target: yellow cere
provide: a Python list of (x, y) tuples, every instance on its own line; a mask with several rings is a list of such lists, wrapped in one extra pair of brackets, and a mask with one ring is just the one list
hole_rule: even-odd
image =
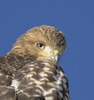
[(46, 57), (49, 58), (52, 56), (53, 56), (59, 53), (59, 51), (57, 50), (52, 51), (50, 54), (44, 53), (41, 54), (41, 55)]
[(51, 55), (55, 55), (59, 53), (59, 51), (58, 50), (54, 50)]

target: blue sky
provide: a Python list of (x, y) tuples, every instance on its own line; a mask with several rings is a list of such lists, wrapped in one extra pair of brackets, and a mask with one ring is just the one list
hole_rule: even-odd
[(60, 60), (60, 64), (68, 77), (71, 100), (94, 100), (94, 0), (0, 0), (0, 56), (2, 56), (6, 54), (12, 47), (18, 37), (24, 33), (29, 29), (35, 26), (43, 25), (44, 24), (54, 26), (58, 29), (63, 32), (66, 38), (67, 42), (67, 48), (65, 52), (62, 56)]

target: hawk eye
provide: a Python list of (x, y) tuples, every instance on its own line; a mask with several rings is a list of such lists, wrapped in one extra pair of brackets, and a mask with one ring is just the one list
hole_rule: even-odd
[(45, 47), (46, 46), (42, 43), (38, 43), (36, 44), (39, 49), (44, 49)]

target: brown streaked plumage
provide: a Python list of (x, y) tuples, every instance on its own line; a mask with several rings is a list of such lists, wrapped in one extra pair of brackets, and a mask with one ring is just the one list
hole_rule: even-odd
[(38, 42), (42, 42), (46, 44), (47, 45), (51, 46), (51, 48), (59, 49), (60, 53), (63, 53), (66, 47), (66, 43), (64, 35), (63, 36), (62, 32), (58, 31), (56, 28), (48, 26), (43, 25), (43, 26), (33, 28), (28, 31), (20, 37), (14, 45), (12, 50), (9, 52), (17, 52), (19, 54), (20, 52), (27, 55), (28, 52), (30, 56), (31, 55), (32, 55), (34, 51), (34, 54), (38, 52), (34, 49), (36, 48), (31, 46), (35, 46), (34, 43)]
[(36, 27), (31, 29), (21, 36), (14, 45), (11, 51), (6, 55), (0, 58), (0, 100), (70, 100), (69, 96), (68, 83), (66, 76), (64, 72), (59, 65), (58, 60), (60, 56), (64, 51), (66, 47), (66, 43), (65, 38), (62, 32), (59, 31), (54, 27), (43, 25), (42, 26)]

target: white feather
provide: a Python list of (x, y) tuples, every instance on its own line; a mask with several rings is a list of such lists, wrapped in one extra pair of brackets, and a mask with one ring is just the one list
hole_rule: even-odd
[(11, 86), (15, 87), (15, 91), (17, 91), (19, 86), (20, 82), (14, 79), (13, 81), (12, 79), (12, 83)]

